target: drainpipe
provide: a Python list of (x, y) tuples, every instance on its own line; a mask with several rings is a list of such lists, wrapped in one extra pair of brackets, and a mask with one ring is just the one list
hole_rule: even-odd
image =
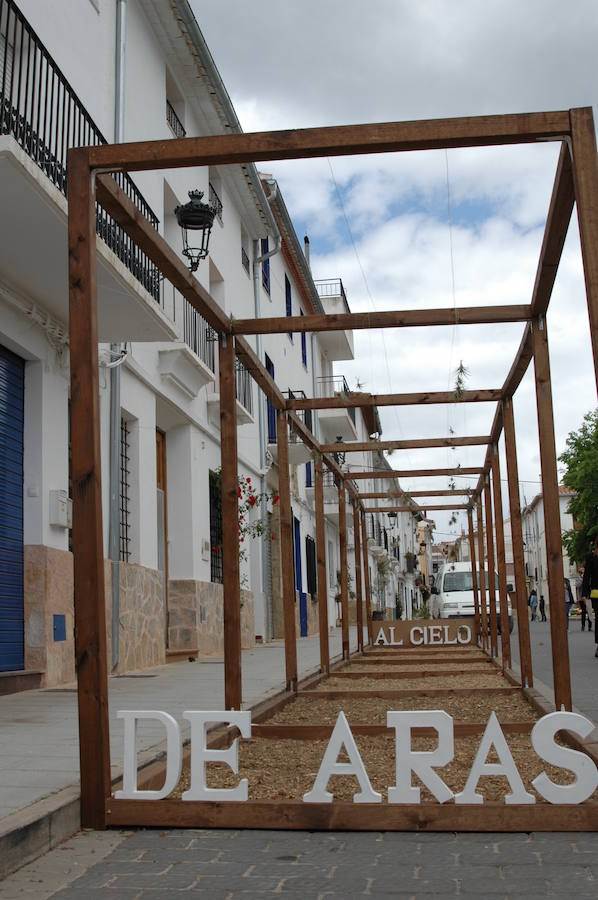
[[(280, 251), (281, 243), (281, 235), (277, 228), (275, 236), (275, 243), (273, 248), (265, 254), (259, 256), (259, 241), (253, 241), (253, 272), (254, 314), (256, 319), (261, 317), (261, 299), (260, 268), (262, 263)], [(262, 539), (262, 580), (263, 592), (266, 599), (266, 641), (271, 641), (273, 634), (273, 615), (271, 591), (267, 586), (266, 576), (270, 562), (266, 541)], [(266, 445), (267, 441), (264, 410), (264, 403), (258, 403), (258, 420), (260, 455), (260, 492), (265, 493), (267, 489), (265, 469), (266, 465)], [(276, 196), (278, 189), (276, 181), (272, 180), (267, 182), (270, 192), (268, 198), (269, 202), (273, 201)], [(261, 516), (264, 534), (267, 534), (268, 524), (266, 506), (262, 504)], [(262, 361), (262, 335), (256, 335), (256, 355)]]
[[(315, 335), (312, 331), (310, 334), (310, 342), (312, 365), (312, 397), (317, 398), (317, 393), (316, 362), (315, 355)], [(311, 273), (310, 254), (310, 241), (307, 233), (304, 237), (304, 252), (307, 264)], [(318, 439), (318, 423), (317, 412), (315, 409), (312, 413), (312, 426), (314, 437)]]
[[(117, 668), (119, 661), (120, 576), (120, 429), (121, 425), (120, 396), (120, 364), (110, 368), (110, 470), (109, 474), (110, 490), (109, 521), (109, 557), (112, 563), (112, 670)], [(124, 139), (125, 91), (126, 6), (126, 0), (117, 0), (116, 11), (115, 66), (115, 142), (120, 144)], [(111, 344), (111, 355), (116, 359), (121, 355), (121, 344)]]

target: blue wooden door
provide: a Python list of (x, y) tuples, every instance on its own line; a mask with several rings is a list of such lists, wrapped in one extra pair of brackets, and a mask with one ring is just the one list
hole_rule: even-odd
[(301, 542), (300, 523), (298, 519), (294, 516), (294, 546), (295, 568), (295, 584), (296, 590), (299, 594), (299, 609), (300, 637), (306, 637), (308, 632), (307, 617), (307, 595), (303, 592), (302, 575), (301, 550)]
[(0, 346), (0, 671), (15, 671), (24, 669), (23, 547), (23, 431), (24, 409), (24, 361)]

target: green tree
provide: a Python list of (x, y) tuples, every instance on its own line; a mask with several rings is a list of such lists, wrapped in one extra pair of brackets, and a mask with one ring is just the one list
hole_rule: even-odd
[(595, 538), (598, 533), (598, 409), (586, 414), (579, 430), (571, 432), (567, 438), (566, 449), (559, 458), (566, 468), (562, 482), (576, 492), (568, 504), (568, 512), (573, 516), (575, 528), (563, 534), (563, 544), (571, 561), (582, 563), (591, 550)]

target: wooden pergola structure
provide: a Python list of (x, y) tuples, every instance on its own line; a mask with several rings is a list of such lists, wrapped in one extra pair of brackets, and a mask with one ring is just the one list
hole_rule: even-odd
[[(127, 819), (120, 801), (111, 799), (101, 486), (98, 364), (95, 206), (98, 202), (213, 328), (218, 337), (221, 423), (223, 528), (226, 708), (238, 709), (242, 703), (235, 388), (235, 358), (240, 359), (277, 411), (278, 452), (282, 556), (292, 559), (291, 505), (288, 460), (289, 427), (314, 451), (319, 605), (322, 672), (329, 670), (323, 498), (323, 466), (333, 472), (339, 489), (343, 658), (349, 657), (346, 512), (346, 494), (353, 507), (357, 577), (358, 650), (363, 650), (362, 574), (369, 636), (372, 641), (364, 498), (354, 484), (360, 480), (407, 476), (480, 475), (467, 504), (472, 561), (475, 557), (473, 512), (477, 518), (479, 574), (483, 580), (485, 553), (492, 572), (496, 555), (499, 577), (503, 667), (510, 667), (504, 540), (498, 441), (504, 430), (512, 527), (522, 684), (532, 684), (512, 398), (533, 357), (534, 363), (543, 488), (549, 588), (551, 599), (551, 629), (556, 708), (572, 709), (566, 631), (559, 505), (546, 314), (574, 203), (577, 207), (595, 371), (598, 379), (598, 165), (591, 109), (563, 111), (226, 135), (87, 147), (68, 151), (69, 257), (75, 642), (78, 681), (82, 825), (100, 828)], [(530, 304), (234, 320), (228, 317), (111, 177), (111, 173), (343, 155), (559, 141), (561, 150)], [(489, 436), (345, 444), (342, 451), (477, 444), (488, 446), (483, 466), (476, 468), (343, 472), (333, 458), (334, 445), (320, 445), (296, 415), (298, 410), (358, 406), (399, 406), (456, 402), (453, 392), (420, 392), (286, 400), (245, 337), (258, 334), (501, 323), (525, 322), (523, 338), (505, 383), (499, 388), (462, 392), (460, 402), (495, 402), (497, 407)], [(287, 689), (298, 687), (292, 566), (283, 567), (284, 628)], [(482, 580), (476, 590), (476, 616), (484, 645), (488, 630)], [(490, 653), (499, 653), (493, 586), (490, 578)], [(452, 826), (480, 820), (481, 809), (463, 807), (455, 813)], [(160, 818), (160, 800), (135, 819), (150, 824)], [(312, 809), (314, 827), (331, 827), (324, 824), (323, 811)], [(378, 828), (393, 816), (378, 809)], [(191, 823), (194, 803), (188, 803), (186, 822)]]

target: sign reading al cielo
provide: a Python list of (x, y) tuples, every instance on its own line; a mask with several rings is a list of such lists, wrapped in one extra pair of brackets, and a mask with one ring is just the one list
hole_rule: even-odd
[(413, 647), (436, 646), (440, 647), (469, 645), (476, 643), (477, 635), (474, 617), (465, 617), (441, 620), (437, 619), (429, 619), (414, 621), (381, 622), (377, 635), (374, 627), (374, 644), (380, 646), (394, 646)]

